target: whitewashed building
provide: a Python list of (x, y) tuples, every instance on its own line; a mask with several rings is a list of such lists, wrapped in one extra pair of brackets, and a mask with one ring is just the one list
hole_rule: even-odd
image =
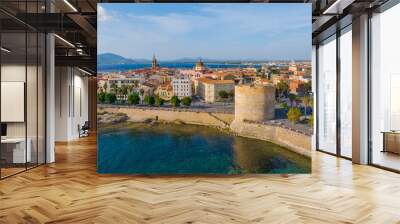
[(192, 95), (192, 85), (190, 77), (185, 75), (180, 74), (180, 75), (175, 76), (172, 80), (173, 95), (179, 97), (177, 98), (181, 99), (184, 97), (191, 97)]

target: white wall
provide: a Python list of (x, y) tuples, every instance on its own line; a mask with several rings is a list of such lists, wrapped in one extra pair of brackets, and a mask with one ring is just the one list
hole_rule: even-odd
[[(21, 122), (5, 122), (7, 125), (7, 137), (12, 138), (24, 138), (25, 134), (29, 140), (30, 148), (31, 148), (32, 162), (36, 162), (37, 158), (39, 163), (44, 163), (44, 158), (45, 142), (44, 138), (45, 132), (44, 128), (45, 124), (44, 115), (44, 85), (44, 75), (40, 66), (39, 67), (30, 65), (26, 66), (25, 63), (21, 64), (22, 63), (11, 62), (13, 63), (3, 63), (1, 67), (2, 82), (20, 82), (26, 84), (26, 108), (25, 105), (25, 101), (23, 98), (22, 107), (17, 108), (7, 107), (1, 107), (2, 113), (22, 113), (23, 117), (26, 111), (26, 120), (23, 118)], [(18, 93), (24, 95), (24, 89), (20, 89)], [(3, 92), (6, 89), (2, 89), (2, 94), (8, 94)], [(2, 95), (2, 99), (4, 97), (8, 98), (7, 95)]]
[(55, 141), (68, 141), (79, 138), (78, 125), (83, 125), (88, 119), (88, 78), (84, 76), (84, 74), (75, 68), (69, 67), (56, 67), (55, 100)]
[(71, 132), (72, 138), (79, 138), (78, 125), (82, 126), (85, 122), (86, 121), (88, 121), (88, 78), (83, 76), (82, 77), (83, 73), (79, 73), (77, 76), (77, 70), (75, 70), (74, 80), (73, 84), (74, 88), (72, 99), (74, 99), (72, 111), (72, 115), (71, 124), (72, 129)]
[(66, 67), (56, 67), (55, 70), (55, 141), (67, 141), (68, 139), (69, 127), (68, 123), (69, 113), (69, 88), (70, 82), (69, 69)]

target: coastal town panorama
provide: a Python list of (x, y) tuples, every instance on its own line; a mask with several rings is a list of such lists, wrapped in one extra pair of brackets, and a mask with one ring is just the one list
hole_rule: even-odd
[[(125, 68), (119, 69), (111, 66), (111, 71), (99, 71), (98, 76), (98, 104), (110, 104), (122, 106), (141, 107), (179, 108), (191, 110), (233, 113), (235, 106), (235, 86), (247, 85), (252, 86), (266, 86), (274, 89), (273, 93), (274, 99), (269, 106), (275, 109), (270, 119), (280, 120), (289, 125), (288, 115), (289, 111), (301, 112), (296, 116), (290, 117), (291, 124), (305, 124), (303, 130), (307, 131), (307, 123), (312, 124), (311, 116), (312, 112), (311, 73), (311, 66), (310, 61), (280, 61), (258, 62), (233, 62), (225, 61), (209, 62), (199, 59), (195, 62), (163, 62), (159, 63), (155, 55), (148, 63), (130, 65), (134, 67), (141, 67), (136, 69)], [(99, 58), (116, 57), (121, 57), (113, 54), (103, 54)], [(255, 100), (248, 97), (248, 101)]]
[[(263, 5), (255, 7), (247, 5), (241, 10), (240, 5), (220, 4), (205, 5), (199, 4), (177, 5), (119, 5), (101, 4), (102, 14), (107, 15), (99, 25), (99, 43), (101, 50), (97, 56), (98, 150), (98, 173), (110, 174), (233, 174), (256, 173), (311, 173), (311, 137), (313, 133), (313, 100), (310, 55), (306, 52), (312, 36), (303, 33), (301, 27), (309, 27), (308, 6)], [(248, 13), (255, 10), (254, 16), (261, 20), (270, 19), (272, 10), (291, 10), (295, 16), (280, 22), (283, 27), (272, 24), (252, 24)], [(287, 42), (275, 37), (276, 33), (284, 33), (289, 36), (303, 35), (293, 47), (293, 40)], [(102, 24), (107, 24), (123, 18), (130, 22), (124, 25), (126, 33), (120, 32), (121, 24), (103, 29)], [(121, 17), (109, 19), (118, 12)], [(144, 32), (135, 34), (135, 28)], [(161, 18), (172, 23), (160, 22)], [(281, 45), (284, 50), (275, 47)], [(227, 18), (220, 15), (229, 14)], [(125, 40), (118, 35), (126, 36)]]

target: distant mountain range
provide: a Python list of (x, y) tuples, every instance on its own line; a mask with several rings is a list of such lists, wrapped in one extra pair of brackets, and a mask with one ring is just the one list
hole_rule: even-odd
[[(136, 59), (126, 58), (122, 56), (112, 53), (102, 53), (104, 54), (99, 54), (97, 57), (97, 62), (99, 66), (115, 65), (132, 64), (144, 64), (151, 63), (151, 60), (145, 59)], [(227, 60), (209, 59), (199, 58), (201, 57), (193, 58), (189, 58), (185, 57), (187, 58), (182, 58), (174, 60), (162, 61), (158, 61), (160, 62), (175, 63), (193, 63), (198, 61), (201, 59), (203, 62), (208, 63), (237, 63), (239, 64), (245, 62), (267, 62), (265, 61), (239, 60)]]
[(110, 53), (102, 53), (104, 54), (99, 54), (97, 57), (97, 61), (98, 65), (111, 65), (128, 64), (147, 63), (148, 63), (152, 62), (150, 60), (142, 59), (134, 59), (126, 58), (116, 54)]
[[(99, 54), (97, 57), (97, 62), (99, 66), (105, 65), (134, 64), (151, 63), (151, 60), (145, 59), (136, 59), (126, 58), (122, 56), (112, 53), (102, 53), (104, 54)], [(221, 62), (221, 60), (203, 59), (199, 57), (197, 58), (182, 58), (174, 60), (162, 61), (159, 62), (168, 62), (181, 63), (186, 62), (191, 63), (199, 61), (201, 59), (205, 62)]]

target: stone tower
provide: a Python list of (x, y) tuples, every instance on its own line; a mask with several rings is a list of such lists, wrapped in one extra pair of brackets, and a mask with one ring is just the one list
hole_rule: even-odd
[(159, 67), (158, 66), (157, 60), (155, 56), (156, 55), (153, 55), (152, 64), (152, 69), (155, 70)]
[(267, 120), (273, 119), (275, 114), (275, 87), (272, 85), (236, 85), (235, 88), (235, 121), (242, 121), (244, 120), (260, 122)]

